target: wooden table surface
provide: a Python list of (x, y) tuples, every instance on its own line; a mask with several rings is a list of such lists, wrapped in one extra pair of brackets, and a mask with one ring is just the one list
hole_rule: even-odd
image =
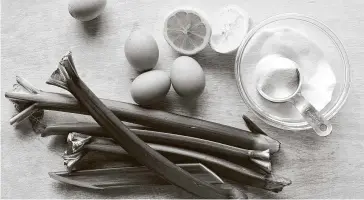
[[(352, 84), (350, 95), (345, 105), (332, 120), (334, 131), (329, 137), (321, 138), (309, 131), (296, 132), (284, 131), (266, 125), (249, 110), (239, 95), (235, 81), (233, 68), (235, 55), (217, 55), (209, 47), (195, 57), (206, 73), (206, 90), (197, 102), (186, 102), (181, 100), (171, 88), (166, 100), (155, 108), (188, 115), (244, 129), (247, 129), (241, 118), (242, 114), (248, 115), (273, 137), (282, 142), (282, 149), (273, 159), (274, 173), (290, 178), (294, 183), (276, 194), (244, 186), (250, 198), (364, 198), (364, 114), (364, 66), (364, 0), (303, 0), (299, 1), (283, 0), (268, 1), (264, 0), (228, 0), (220, 1), (172, 0), (168, 1), (154, 0), (109, 0), (106, 8), (101, 17), (88, 23), (82, 23), (72, 18), (68, 13), (66, 1), (54, 0), (23, 1), (19, 0), (3, 0), (1, 7), (1, 164), (1, 193), (3, 198), (189, 198), (188, 194), (174, 187), (148, 188), (137, 188), (106, 192), (94, 191), (62, 184), (48, 177), (48, 172), (64, 170), (61, 156), (64, 149), (64, 138), (60, 137), (41, 138), (37, 133), (32, 132), (28, 121), (13, 128), (8, 121), (15, 111), (12, 105), (4, 96), (4, 92), (10, 90), (15, 81), (15, 75), (22, 76), (41, 89), (48, 91), (65, 91), (45, 84), (45, 82), (56, 67), (61, 56), (68, 50), (72, 51), (81, 77), (99, 97), (129, 102), (133, 102), (129, 92), (131, 81), (137, 74), (127, 62), (123, 51), (126, 38), (135, 25), (147, 30), (155, 36), (161, 54), (156, 68), (168, 71), (171, 64), (178, 55), (170, 48), (164, 39), (162, 32), (164, 16), (171, 10), (177, 7), (186, 5), (201, 8), (210, 16), (221, 7), (228, 4), (237, 4), (250, 13), (255, 24), (268, 17), (278, 14), (293, 12), (309, 15), (328, 25), (342, 41), (346, 49), (351, 64)], [(90, 121), (88, 117), (47, 111), (45, 117), (48, 122)]]

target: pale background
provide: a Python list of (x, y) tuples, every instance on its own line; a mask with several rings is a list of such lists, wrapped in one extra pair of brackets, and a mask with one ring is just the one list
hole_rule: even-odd
[[(230, 4), (237, 4), (250, 13), (255, 24), (272, 15), (293, 12), (309, 15), (327, 24), (341, 39), (347, 51), (352, 69), (352, 88), (347, 102), (341, 111), (331, 121), (334, 127), (334, 133), (326, 138), (319, 138), (310, 131), (293, 133), (272, 128), (259, 121), (243, 102), (239, 95), (235, 82), (233, 66), (235, 55), (218, 55), (208, 48), (195, 57), (202, 66), (206, 74), (207, 84), (206, 90), (196, 104), (181, 101), (172, 88), (166, 100), (156, 108), (193, 116), (241, 128), (246, 129), (241, 117), (243, 113), (251, 117), (272, 136), (283, 143), (281, 151), (273, 159), (274, 173), (289, 177), (294, 183), (290, 186), (285, 188), (283, 192), (275, 194), (247, 187), (249, 197), (254, 198), (364, 198), (364, 135), (363, 119), (364, 107), (363, 102), (364, 86), (364, 1), (360, 0), (274, 0), (224, 0), (220, 1), (174, 0), (163, 1), (151, 0), (109, 0), (104, 12), (99, 19), (85, 24), (77, 21), (70, 16), (67, 9), (67, 1), (59, 0), (2, 0), (1, 13), (1, 81), (2, 85), (1, 98), (1, 192), (3, 198), (180, 198), (192, 197), (173, 187), (147, 189), (134, 189), (109, 192), (100, 192), (63, 185), (49, 178), (47, 172), (64, 170), (61, 156), (63, 148), (59, 143), (65, 138), (53, 137), (43, 138), (31, 131), (28, 122), (17, 127), (10, 126), (8, 120), (15, 112), (10, 102), (4, 98), (4, 92), (12, 87), (16, 75), (22, 76), (41, 89), (56, 91), (62, 90), (45, 84), (60, 58), (68, 50), (73, 51), (76, 64), (82, 78), (99, 97), (132, 102), (129, 91), (131, 80), (136, 74), (126, 61), (123, 50), (126, 38), (133, 26), (137, 25), (151, 32), (156, 39), (160, 50), (160, 57), (157, 68), (168, 71), (171, 64), (177, 56), (170, 48), (163, 38), (162, 30), (164, 17), (170, 10), (183, 5), (201, 8), (211, 17), (220, 7)], [(47, 112), (46, 116), (52, 121), (88, 120), (88, 118), (71, 115), (63, 119), (55, 112)]]

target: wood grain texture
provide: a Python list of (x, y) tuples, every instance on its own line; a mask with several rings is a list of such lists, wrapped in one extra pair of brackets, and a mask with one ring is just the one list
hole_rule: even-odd
[[(126, 38), (134, 26), (139, 26), (151, 32), (159, 45), (160, 55), (157, 68), (168, 72), (171, 64), (178, 55), (172, 51), (163, 38), (162, 30), (164, 18), (169, 11), (179, 6), (190, 6), (201, 8), (210, 16), (222, 6), (229, 4), (237, 4), (250, 13), (255, 24), (271, 15), (293, 12), (309, 15), (327, 24), (343, 42), (348, 54), (351, 65), (352, 79), (352, 86), (348, 100), (342, 110), (331, 120), (335, 130), (328, 138), (320, 138), (310, 131), (293, 132), (278, 130), (259, 121), (243, 102), (239, 95), (235, 81), (233, 68), (235, 55), (218, 55), (208, 48), (194, 57), (202, 66), (206, 74), (206, 90), (196, 102), (186, 102), (181, 100), (172, 89), (168, 95), (166, 100), (155, 108), (183, 114), (246, 129), (241, 117), (243, 113), (249, 116), (273, 137), (282, 142), (282, 151), (273, 157), (274, 172), (292, 179), (293, 184), (280, 193), (275, 194), (244, 186), (250, 198), (364, 198), (364, 132), (364, 103), (364, 67), (364, 37), (364, 1), (358, 0), (304, 0), (300, 1), (282, 0), (271, 1), (261, 0), (228, 0), (220, 1), (172, 0), (168, 1), (156, 0), (109, 0), (104, 13), (96, 20), (86, 23), (77, 22), (68, 14), (67, 1), (47, 0), (28, 1), (12, 0), (3, 0), (1, 7), (1, 154), (1, 198), (187, 198), (192, 196), (172, 186), (156, 188), (135, 188), (104, 192), (88, 190), (61, 184), (48, 177), (48, 172), (64, 170), (61, 155), (64, 149), (63, 137), (42, 138), (37, 134), (29, 130), (29, 123), (24, 123), (14, 127), (9, 125), (9, 118), (16, 113), (13, 106), (4, 96), (4, 92), (10, 89), (15, 81), (15, 76), (19, 75), (27, 79), (39, 88), (49, 91), (65, 91), (45, 84), (60, 58), (66, 51), (71, 50), (81, 77), (99, 97), (132, 102), (129, 92), (131, 81), (137, 74), (128, 64), (123, 51)], [(46, 121), (53, 122), (90, 121), (89, 117), (52, 112), (46, 112)], [(87, 167), (100, 167), (100, 163), (94, 163), (91, 158)]]

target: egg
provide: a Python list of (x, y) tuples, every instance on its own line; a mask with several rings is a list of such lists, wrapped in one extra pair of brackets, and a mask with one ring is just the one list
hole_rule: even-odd
[(203, 71), (201, 67), (197, 61), (190, 57), (186, 56), (179, 57), (173, 62), (170, 73), (172, 85), (174, 89), (180, 96), (185, 97), (196, 97), (200, 96), (203, 91), (205, 87), (205, 76)]
[(102, 13), (106, 5), (107, 1), (105, 0), (69, 0), (68, 7), (69, 12), (72, 17), (81, 21), (89, 21), (96, 18), (97, 17)]
[(132, 83), (131, 88), (131, 95), (133, 99), (137, 104), (142, 105), (149, 105), (157, 102), (163, 100), (167, 94), (170, 88), (171, 84), (170, 77), (166, 72), (159, 70), (152, 70), (154, 71), (149, 71), (142, 74), (136, 77)]
[(131, 32), (131, 33), (126, 41), (124, 49), (126, 57), (128, 61), (138, 72), (142, 72), (153, 69), (157, 63), (159, 56), (159, 51), (158, 46), (153, 36), (142, 30), (138, 29)]

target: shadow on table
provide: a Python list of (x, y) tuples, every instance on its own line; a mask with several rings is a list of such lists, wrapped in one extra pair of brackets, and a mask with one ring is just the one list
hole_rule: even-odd
[(101, 15), (96, 18), (90, 21), (87, 21), (83, 22), (82, 21), (83, 29), (89, 36), (93, 37), (97, 36), (100, 32), (101, 31), (102, 15)]
[[(234, 75), (234, 68), (236, 52), (234, 52), (227, 54), (221, 54), (216, 52), (209, 46), (207, 46), (204, 50), (197, 54), (193, 56), (192, 56), (201, 66), (204, 70), (212, 71), (218, 75), (218, 72), (232, 72), (230, 73)], [(233, 75), (232, 78), (236, 78)]]

